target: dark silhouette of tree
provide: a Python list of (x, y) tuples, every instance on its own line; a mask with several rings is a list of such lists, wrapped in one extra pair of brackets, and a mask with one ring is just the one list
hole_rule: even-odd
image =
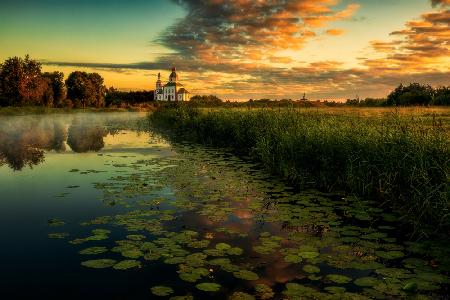
[(103, 84), (103, 78), (97, 73), (89, 73), (76, 71), (71, 73), (66, 81), (67, 91), (67, 96), (73, 101), (80, 104), (80, 106), (84, 108), (90, 106), (100, 107), (104, 106), (104, 97), (106, 89)]
[(47, 82), (41, 77), (41, 67), (40, 63), (31, 59), (27, 54), (24, 59), (18, 57), (8, 58), (4, 63), (0, 65), (0, 87), (1, 97), (3, 102), (2, 105), (18, 105), (41, 104), (42, 99), (48, 87)]
[(105, 101), (106, 106), (119, 106), (123, 104), (128, 104), (132, 105), (151, 102), (154, 101), (154, 95), (153, 91), (120, 91), (114, 88), (113, 86), (106, 90)]
[(418, 83), (413, 83), (407, 86), (404, 86), (401, 84), (393, 91), (388, 95), (387, 100), (387, 104), (390, 105), (402, 106), (409, 105), (430, 105), (433, 99), (434, 91), (432, 87), (428, 85), (421, 85)]
[[(65, 86), (64, 81), (64, 73), (56, 71), (54, 72), (46, 72), (42, 74), (43, 78), (47, 81), (49, 88), (44, 96), (44, 99), (51, 96), (52, 100), (52, 104), (57, 107), (63, 107), (66, 96)], [(47, 103), (49, 102), (51, 101), (47, 101)]]
[(433, 102), (432, 104), (435, 105), (442, 105), (449, 106), (450, 104), (450, 86), (445, 87), (444, 85), (443, 87), (436, 88), (435, 90)]

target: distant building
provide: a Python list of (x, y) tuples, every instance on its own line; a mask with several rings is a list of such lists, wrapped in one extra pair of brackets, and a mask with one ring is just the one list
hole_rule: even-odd
[(161, 80), (161, 76), (159, 72), (158, 79), (156, 83), (155, 96), (155, 100), (160, 101), (190, 101), (190, 94), (179, 81), (179, 77), (174, 66), (171, 73), (169, 77), (169, 81), (163, 86)]

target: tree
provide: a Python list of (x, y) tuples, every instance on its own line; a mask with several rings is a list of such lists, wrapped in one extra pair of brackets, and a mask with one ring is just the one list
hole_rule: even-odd
[(446, 106), (450, 105), (450, 86), (444, 87), (446, 86), (443, 86), (436, 89), (435, 90), (433, 101), (432, 105), (446, 105)]
[(62, 107), (63, 105), (64, 99), (66, 98), (66, 94), (64, 80), (64, 74), (61, 72), (56, 71), (54, 72), (46, 72), (42, 74), (43, 78), (47, 81), (49, 88), (44, 96), (44, 99), (47, 98), (47, 95), (51, 95), (53, 99), (53, 105), (58, 107)]
[(89, 73), (78, 71), (76, 71), (71, 73), (66, 81), (67, 91), (68, 98), (69, 98), (76, 102), (79, 102), (83, 108), (89, 106), (94, 106), (99, 107), (104, 106), (104, 100), (105, 88), (103, 84), (103, 78), (97, 73)]
[(30, 58), (27, 54), (24, 59), (18, 57), (8, 58), (4, 63), (0, 65), (0, 93), (5, 105), (17, 105), (40, 104), (48, 86), (46, 81), (41, 77), (41, 64), (35, 60), (30, 59)]
[(428, 85), (421, 85), (418, 83), (413, 83), (407, 86), (404, 86), (401, 84), (392, 92), (388, 95), (387, 102), (388, 105), (430, 105), (433, 99), (434, 91), (432, 87)]

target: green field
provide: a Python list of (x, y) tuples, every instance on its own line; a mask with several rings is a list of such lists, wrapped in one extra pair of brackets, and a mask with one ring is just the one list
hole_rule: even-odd
[(450, 158), (450, 108), (402, 108), (398, 109), (382, 108), (306, 108), (295, 109), (283, 108), (247, 109), (206, 108), (198, 109), (185, 106), (161, 108), (150, 116), (153, 125), (167, 127), (188, 138), (207, 144), (223, 147), (230, 147), (242, 155), (249, 155), (258, 160), (271, 172), (281, 176), (298, 187), (312, 186), (329, 191), (343, 191), (376, 199), (381, 206), (387, 206), (402, 211), (406, 221), (414, 225), (414, 229), (423, 232), (447, 230), (450, 224), (449, 180)]

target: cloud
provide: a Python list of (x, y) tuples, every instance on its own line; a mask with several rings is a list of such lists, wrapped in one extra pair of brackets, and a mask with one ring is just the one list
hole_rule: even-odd
[(421, 19), (407, 22), (405, 28), (391, 33), (395, 40), (388, 42), (382, 42), (376, 41), (371, 44), (376, 54), (382, 54), (381, 57), (373, 59), (367, 59), (362, 63), (371, 68), (384, 69), (403, 73), (410, 72), (424, 72), (441, 71), (450, 72), (449, 68), (450, 46), (449, 42), (450, 38), (450, 10), (439, 10), (439, 11), (422, 14)]
[(344, 34), (345, 32), (344, 30), (340, 29), (328, 29), (326, 32), (326, 34), (333, 36), (339, 36)]
[(431, 0), (432, 6), (435, 7), (440, 5), (443, 6), (450, 6), (450, 0)]
[(175, 50), (184, 58), (196, 61), (215, 63), (226, 61), (231, 62), (262, 61), (268, 59), (278, 51), (289, 49), (297, 50), (302, 48), (307, 41), (319, 34), (313, 30), (326, 26), (330, 22), (351, 18), (360, 5), (350, 4), (341, 11), (335, 8), (339, 1), (333, 0), (288, 0), (284, 1), (222, 0), (179, 0), (175, 2), (185, 7), (187, 11), (186, 17), (162, 33), (157, 41), (168, 48)]
[(420, 82), (435, 85), (448, 84), (449, 70), (450, 11), (444, 8), (448, 1), (433, 1), (434, 11), (423, 14), (420, 18), (406, 23), (404, 28), (392, 32), (390, 40), (377, 40), (370, 43), (370, 53), (364, 53), (364, 58), (359, 58), (359, 66), (350, 68), (337, 61), (302, 62), (302, 48), (309, 42), (318, 38), (323, 39), (344, 34), (343, 30), (333, 27), (333, 22), (341, 20), (352, 20), (360, 5), (350, 4), (338, 10), (339, 0), (286, 0), (282, 1), (232, 0), (173, 0), (184, 7), (188, 14), (158, 36), (158, 42), (176, 53), (160, 56), (155, 62), (139, 62), (131, 64), (117, 64), (44, 61), (45, 64), (115, 70), (119, 72), (126, 70), (167, 70), (174, 64), (181, 72), (182, 80), (188, 82), (191, 92), (202, 94), (214, 93), (226, 99), (242, 99), (268, 97), (275, 98), (300, 98), (306, 91), (310, 98), (338, 98), (353, 97), (357, 94), (364, 96), (383, 96), (399, 83)]

